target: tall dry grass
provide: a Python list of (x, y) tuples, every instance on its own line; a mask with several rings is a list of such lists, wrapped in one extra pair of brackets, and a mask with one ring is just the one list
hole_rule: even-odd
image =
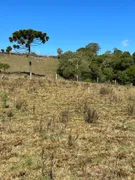
[[(135, 119), (134, 114), (129, 114), (129, 104), (133, 104), (135, 91), (134, 87), (129, 87), (110, 85), (70, 82), (62, 80), (55, 81), (55, 80), (48, 78), (33, 78), (32, 80), (26, 79), (22, 76), (8, 76), (4, 79), (0, 80), (0, 94), (6, 93), (8, 97), (7, 102), (8, 107), (2, 107), (2, 98), (0, 98), (0, 179), (5, 180), (17, 179), (34, 180), (46, 179), (65, 180), (73, 179), (78, 180), (106, 180), (110, 179), (112, 180), (135, 179)], [(89, 109), (95, 110), (98, 117), (95, 121), (86, 122), (86, 114), (89, 118)]]

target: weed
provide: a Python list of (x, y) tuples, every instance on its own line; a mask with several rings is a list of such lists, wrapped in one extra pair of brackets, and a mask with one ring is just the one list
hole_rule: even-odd
[(135, 104), (129, 104), (127, 108), (128, 115), (130, 116), (134, 116), (135, 114)]
[(50, 138), (50, 136), (46, 135), (43, 135), (42, 139), (45, 140), (51, 139)]
[(31, 157), (26, 157), (24, 161), (24, 165), (29, 166), (30, 166), (34, 163), (33, 162)]
[(36, 114), (35, 112), (36, 108), (34, 104), (32, 109), (33, 111), (33, 115), (37, 115)]
[(50, 169), (49, 174), (50, 180), (51, 180), (55, 179), (53, 177), (53, 164), (54, 156), (55, 155), (51, 154), (50, 161)]
[(39, 132), (42, 137), (43, 129), (43, 119), (41, 118), (39, 122)]
[(49, 131), (51, 129), (52, 123), (53, 120), (49, 118), (47, 124), (47, 131)]
[(108, 87), (101, 87), (100, 90), (100, 95), (106, 95), (111, 93), (112, 91), (113, 90)]
[(63, 110), (60, 114), (60, 115), (59, 119), (61, 123), (67, 124), (69, 120), (69, 111), (67, 110)]
[(3, 109), (4, 108), (8, 108), (9, 106), (7, 104), (8, 97), (7, 93), (4, 92), (1, 96), (2, 104)]
[(13, 116), (13, 114), (12, 110), (8, 110), (10, 111), (7, 111), (7, 117), (11, 118), (10, 119), (10, 121)]
[(135, 95), (129, 95), (128, 100), (134, 102), (135, 102)]
[(25, 100), (18, 99), (15, 104), (16, 109), (21, 110), (19, 109), (23, 109), (21, 108), (26, 105), (26, 104)]
[(44, 180), (46, 178), (45, 171), (45, 159), (46, 161), (45, 154), (44, 147), (42, 147), (41, 156), (42, 165), (41, 169), (42, 177)]
[(84, 121), (87, 123), (95, 123), (98, 119), (98, 115), (96, 110), (90, 107), (87, 107), (87, 105), (85, 105), (84, 116)]
[(68, 147), (71, 147), (73, 144), (72, 136), (70, 134), (68, 137)]

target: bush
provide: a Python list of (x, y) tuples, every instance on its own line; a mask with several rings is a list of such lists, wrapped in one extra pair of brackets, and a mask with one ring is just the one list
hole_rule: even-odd
[(0, 69), (4, 69), (2, 70), (4, 71), (10, 68), (11, 67), (7, 64), (0, 63)]
[(25, 109), (26, 107), (26, 101), (24, 100), (18, 99), (15, 104), (16, 109), (21, 110), (23, 106)]
[(84, 115), (84, 121), (87, 123), (94, 123), (98, 120), (98, 116), (97, 112), (94, 108), (90, 107), (89, 107), (87, 103), (85, 103), (84, 108), (84, 112), (83, 117)]
[(129, 104), (127, 108), (128, 114), (130, 116), (134, 116), (135, 114), (135, 104), (133, 103), (134, 104)]
[(11, 109), (8, 111), (7, 112), (7, 117), (11, 118), (10, 119), (10, 121), (13, 116), (13, 113)]
[(96, 110), (91, 108), (90, 109), (89, 107), (84, 115), (84, 121), (87, 123), (95, 123), (98, 119), (98, 115)]
[(69, 119), (69, 111), (68, 110), (65, 110), (61, 111), (59, 119), (61, 123), (68, 123)]
[(2, 103), (2, 107), (5, 108), (9, 107), (7, 105), (8, 95), (5, 93), (4, 92), (1, 96)]
[(111, 93), (112, 91), (113, 90), (107, 87), (101, 87), (100, 90), (100, 94), (102, 95), (106, 95)]

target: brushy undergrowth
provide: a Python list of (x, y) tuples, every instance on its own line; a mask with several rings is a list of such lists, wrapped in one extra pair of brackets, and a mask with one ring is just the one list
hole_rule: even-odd
[[(5, 180), (10, 180), (12, 179), (19, 180), (23, 179), (28, 180), (41, 180), (45, 179), (64, 180), (109, 180), (135, 179), (135, 138), (134, 97), (135, 91), (134, 87), (128, 87), (121, 86), (86, 83), (80, 83), (61, 80), (56, 81), (52, 79), (44, 78), (33, 78), (32, 81), (22, 76), (8, 76), (0, 81), (0, 91), (3, 95), (0, 99), (0, 179)], [(5, 91), (7, 96), (3, 97)]]

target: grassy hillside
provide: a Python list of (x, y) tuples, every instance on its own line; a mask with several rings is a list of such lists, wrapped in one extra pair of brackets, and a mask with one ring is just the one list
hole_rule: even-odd
[(135, 91), (134, 87), (126, 87), (110, 85), (81, 83), (71, 82), (61, 80), (55, 81), (49, 78), (35, 78), (31, 81), (22, 77), (14, 76), (7, 76), (4, 80), (0, 80), (0, 91), (1, 95), (0, 104), (0, 179), (5, 180), (23, 180), (40, 180), (52, 178), (56, 180), (116, 180), (135, 179)]
[[(32, 61), (32, 65), (33, 73), (43, 75), (51, 76), (55, 76), (57, 68), (58, 63), (58, 59), (57, 58), (45, 57), (30, 57), (31, 61)], [(7, 71), (14, 72), (29, 72), (28, 60), (29, 59), (25, 56), (12, 55), (0, 54), (0, 63), (8, 63), (10, 65), (10, 69)]]

